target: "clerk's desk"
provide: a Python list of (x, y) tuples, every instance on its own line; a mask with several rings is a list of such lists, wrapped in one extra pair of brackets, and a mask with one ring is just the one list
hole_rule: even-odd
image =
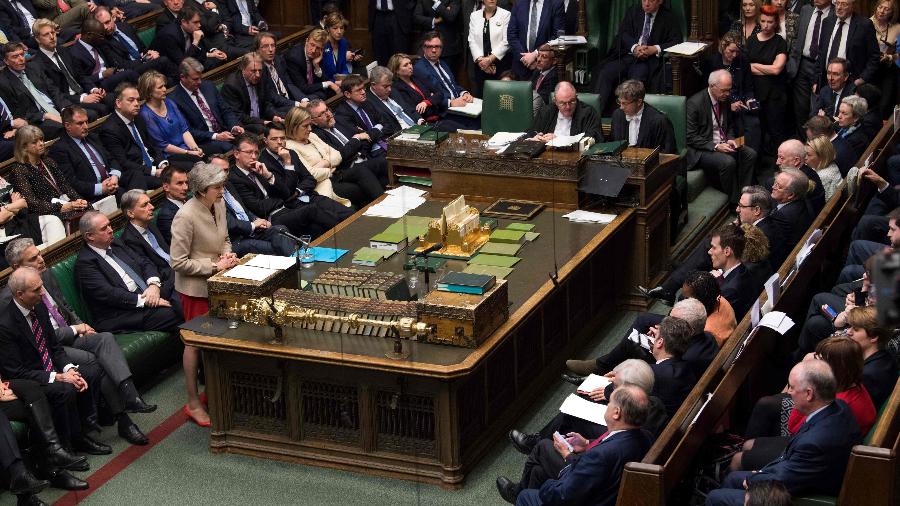
[[(481, 201), (492, 202), (500, 197), (541, 202), (553, 207), (570, 209), (583, 208), (593, 200), (578, 191), (579, 182), (587, 169), (599, 162), (583, 157), (577, 152), (547, 150), (534, 159), (518, 159), (504, 156), (482, 149), (460, 153), (454, 148), (459, 137), (486, 141), (486, 136), (452, 133), (449, 138), (437, 146), (425, 147), (391, 141), (388, 152), (389, 176), (392, 184), (399, 184), (396, 179), (399, 174), (428, 174), (433, 186), (425, 188), (435, 196), (447, 198), (463, 193), (468, 202)], [(676, 173), (684, 162), (677, 155), (659, 154), (659, 163), (646, 168), (636, 164), (618, 198), (605, 200), (590, 209), (614, 214), (632, 207), (635, 211), (636, 230), (632, 252), (635, 285), (657, 286), (668, 273), (670, 246), (670, 195)], [(625, 302), (630, 309), (645, 310), (649, 301), (635, 291), (630, 291)], [(627, 161), (637, 150), (629, 147), (621, 156)]]
[[(566, 211), (546, 209), (530, 221), (541, 235), (535, 242), (526, 244), (518, 255), (522, 260), (509, 277), (510, 319), (475, 349), (403, 341), (410, 358), (397, 361), (384, 356), (393, 347), (390, 339), (285, 328), (285, 345), (272, 345), (273, 330), (245, 323), (231, 330), (224, 320), (193, 319), (181, 333), (185, 343), (203, 349), (212, 428), (209, 445), (212, 452), (230, 452), (438, 484), (448, 488), (461, 488), (466, 474), (551, 383), (556, 381), (564, 361), (586, 343), (615, 308), (632, 275), (628, 256), (635, 231), (635, 210), (627, 209), (608, 225), (577, 224), (561, 218)], [(367, 244), (369, 238), (397, 220), (361, 216), (361, 211), (318, 240), (319, 245), (352, 250), (336, 264), (349, 267), (353, 251)], [(420, 216), (438, 216), (446, 200), (430, 200), (409, 214)], [(399, 252), (375, 269), (400, 271), (405, 255)], [(310, 278), (328, 266), (317, 265), (302, 275)], [(449, 270), (462, 270), (464, 261), (449, 261)], [(551, 280), (555, 259), (559, 266), (558, 279)]]

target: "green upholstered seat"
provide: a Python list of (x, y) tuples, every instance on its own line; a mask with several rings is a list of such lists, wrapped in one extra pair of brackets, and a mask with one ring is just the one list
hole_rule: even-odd
[(56, 280), (66, 300), (70, 305), (76, 314), (84, 321), (90, 323), (92, 319), (87, 308), (84, 304), (78, 288), (75, 282), (74, 267), (77, 255), (72, 255), (50, 267), (51, 272)]
[(146, 47), (150, 47), (155, 37), (156, 27), (153, 25), (137, 33)]
[(482, 130), (485, 135), (492, 135), (500, 131), (513, 132), (522, 132), (530, 130), (533, 120), (533, 107), (531, 84), (527, 82), (488, 80), (484, 84), (482, 123)]
[(675, 135), (676, 144), (679, 154), (683, 157), (686, 153), (686, 98), (682, 96), (666, 95), (647, 94), (644, 101), (667, 115), (672, 123)]
[(600, 98), (599, 94), (591, 93), (577, 93), (577, 99), (582, 102), (593, 107), (598, 114), (602, 112), (600, 109)]

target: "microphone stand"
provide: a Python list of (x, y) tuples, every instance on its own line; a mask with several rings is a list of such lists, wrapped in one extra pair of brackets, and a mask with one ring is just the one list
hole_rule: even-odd
[(298, 281), (297, 289), (302, 289), (302, 259), (304, 246), (304, 242), (297, 236), (285, 230), (274, 228), (273, 230), (277, 233), (293, 241), (297, 247), (297, 250), (295, 254), (295, 263), (297, 270), (297, 283)]

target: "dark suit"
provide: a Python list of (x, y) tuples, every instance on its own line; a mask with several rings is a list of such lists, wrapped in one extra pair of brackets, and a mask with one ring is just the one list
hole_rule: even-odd
[[(31, 125), (39, 126), (47, 138), (56, 137), (62, 129), (62, 125), (54, 121), (44, 119), (44, 110), (39, 106), (26, 87), (21, 78), (8, 68), (4, 68), (0, 73), (0, 94), (10, 109), (13, 117), (25, 119)], [(36, 67), (26, 66), (25, 74), (35, 87), (50, 99), (57, 111), (61, 110), (60, 104), (66, 104), (64, 96), (51, 82), (45, 79), (42, 72)]]
[(167, 198), (163, 198), (158, 205), (159, 210), (156, 219), (156, 224), (166, 242), (171, 243), (171, 226), (175, 215), (180, 208)]
[(444, 73), (443, 79), (438, 75), (438, 71), (435, 68), (425, 57), (418, 59), (414, 66), (414, 75), (428, 83), (431, 89), (436, 90), (440, 90), (446, 102), (445, 106), (449, 108), (449, 102), (454, 98), (461, 96), (466, 90), (457, 82), (449, 65), (444, 60), (439, 60), (439, 64)]
[[(288, 63), (284, 54), (276, 54), (273, 64), (280, 79), (288, 92), (288, 98), (297, 101), (307, 98), (298, 85), (294, 81), (292, 76), (288, 68)], [(267, 75), (271, 81), (271, 75), (268, 71), (268, 68), (264, 66), (265, 72), (263, 73)]]
[[(139, 74), (133, 70), (123, 69), (107, 77), (103, 77), (93, 71), (96, 65), (93, 54), (79, 42), (77, 42), (68, 48), (73, 65), (71, 69), (75, 78), (79, 81), (83, 89), (88, 90), (99, 87), (110, 93), (122, 82), (138, 82)], [(99, 46), (95, 48), (101, 61), (108, 68), (116, 66), (107, 58), (111, 55), (106, 48)]]
[[(97, 185), (101, 184), (103, 180), (102, 174), (98, 175), (88, 157), (79, 146), (83, 140), (77, 141), (65, 133), (50, 148), (49, 155), (59, 164), (59, 168), (78, 193), (90, 201), (95, 201), (105, 197), (107, 195), (97, 191)], [(124, 188), (126, 182), (116, 164), (115, 160), (111, 157), (95, 134), (89, 133), (85, 140), (94, 150), (99, 158), (100, 163), (104, 165), (109, 176), (118, 175), (120, 180), (120, 188)]]
[[(314, 131), (319, 138), (341, 153), (342, 160), (331, 177), (335, 193), (349, 199), (357, 207), (362, 207), (381, 195), (384, 191), (384, 187), (379, 180), (379, 175), (386, 174), (387, 164), (384, 157), (378, 157), (366, 158), (369, 152), (368, 143), (344, 134), (348, 142), (344, 143), (335, 135), (330, 132), (315, 126)], [(358, 156), (363, 156), (364, 160), (357, 162)]]
[(744, 471), (732, 472), (726, 477), (721, 489), (712, 491), (707, 498), (706, 505), (743, 505), (745, 492), (742, 485), (745, 479), (749, 484), (765, 481), (781, 481), (792, 495), (797, 496), (810, 493), (830, 495), (837, 495), (841, 488), (851, 448), (860, 442), (861, 438), (859, 427), (849, 408), (842, 400), (836, 400), (803, 424), (790, 439), (782, 455), (756, 472)]
[[(160, 296), (172, 303), (174, 307), (137, 307), (139, 292), (131, 292), (117, 272), (97, 253), (86, 244), (79, 252), (75, 265), (75, 278), (82, 296), (94, 316), (95, 328), (106, 331), (151, 330), (174, 332), (183, 319), (174, 308), (179, 306), (173, 297), (174, 293), (161, 290)], [(140, 277), (142, 282), (153, 277), (161, 276), (151, 261), (142, 255), (133, 252), (117, 240), (108, 251), (123, 261)]]
[[(768, 240), (770, 247), (770, 252), (768, 261), (773, 271), (777, 271), (780, 267), (780, 263), (775, 263), (779, 260), (773, 256), (773, 252), (775, 248), (774, 246), (782, 240), (780, 236), (781, 231), (775, 221), (775, 219), (770, 216), (764, 216), (755, 226), (761, 230)], [(785, 259), (781, 259), (782, 263)]]
[(897, 381), (898, 374), (897, 365), (893, 357), (887, 352), (883, 350), (879, 350), (864, 360), (863, 377), (863, 384), (870, 395), (876, 410), (880, 409), (889, 397)]
[(225, 106), (231, 109), (240, 119), (241, 124), (245, 127), (255, 127), (261, 134), (261, 127), (263, 120), (271, 120), (275, 113), (275, 107), (270, 94), (271, 88), (261, 80), (253, 87), (256, 91), (259, 116), (251, 116), (251, 100), (246, 83), (241, 72), (237, 71), (227, 77), (221, 89), (221, 93)]
[(770, 216), (774, 223), (780, 241), (770, 246), (770, 256), (773, 267), (781, 265), (806, 232), (813, 220), (805, 201), (799, 200), (785, 204), (781, 209), (774, 210)]
[[(370, 148), (377, 146), (377, 141), (388, 138), (397, 132), (387, 127), (387, 121), (367, 100), (358, 106), (365, 114), (369, 118), (370, 125), (367, 125), (363, 119), (361, 113), (358, 112), (345, 100), (334, 107), (333, 113), (338, 126), (345, 135), (351, 136), (361, 132), (367, 133), (371, 138), (374, 143), (368, 143)], [(375, 128), (380, 124), (383, 128)], [(384, 151), (380, 150), (383, 156)]]
[[(80, 101), (80, 94), (89, 93), (90, 89), (84, 90), (74, 72), (74, 64), (67, 48), (63, 46), (57, 46), (56, 51), (66, 70), (61, 69), (56, 62), (49, 57), (40, 49), (32, 51), (33, 57), (29, 65), (37, 68), (48, 82), (52, 83), (65, 99), (65, 106), (77, 104), (83, 107), (87, 110), (90, 122), (101, 116), (106, 115), (110, 110), (103, 102), (83, 104)], [(64, 72), (68, 72), (74, 81), (71, 86)]]
[[(129, 222), (125, 226), (120, 237), (121, 241), (135, 253), (142, 255), (152, 262), (159, 274), (164, 286), (170, 281), (174, 282), (174, 272), (171, 268), (169, 262), (164, 258), (158, 254), (141, 234), (134, 225)], [(167, 253), (169, 252), (169, 243), (162, 234), (157, 225), (151, 222), (147, 229), (152, 234), (159, 244), (160, 248)]]
[[(317, 76), (314, 71), (310, 77), (308, 70), (310, 63), (307, 59), (305, 51), (305, 44), (295, 44), (284, 56), (286, 75), (299, 91), (309, 98), (326, 98), (334, 94), (329, 88), (323, 88), (324, 74)], [(281, 69), (277, 69), (281, 75)]]
[[(142, 56), (148, 51), (135, 29), (127, 22), (117, 22), (117, 31), (112, 35), (106, 37), (106, 43), (104, 47), (106, 51), (115, 62), (116, 67), (135, 71), (137, 74), (142, 74), (148, 70), (155, 70), (167, 77), (168, 83), (176, 82), (178, 78), (178, 66), (161, 53), (157, 58), (150, 60), (143, 60)], [(120, 39), (120, 36), (132, 42), (135, 47)]]
[(287, 237), (277, 232), (277, 230), (288, 230), (282, 225), (274, 225), (268, 229), (254, 228), (252, 224), (258, 217), (251, 212), (241, 200), (236, 189), (231, 182), (227, 180), (225, 188), (228, 193), (238, 204), (243, 212), (247, 215), (247, 219), (238, 216), (239, 209), (233, 208), (229, 200), (225, 198), (227, 226), (229, 238), (232, 247), (232, 251), (240, 257), (248, 253), (270, 254), (286, 256), (291, 254), (296, 248), (295, 243)]
[(565, 16), (562, 0), (544, 0), (543, 7), (539, 17), (535, 41), (533, 46), (528, 47), (528, 28), (531, 3), (521, 1), (514, 4), (511, 10), (511, 15), (507, 31), (507, 37), (512, 55), (513, 70), (520, 80), (527, 78), (529, 71), (520, 61), (521, 54), (535, 50), (548, 41), (556, 38), (558, 32), (565, 30)]
[[(873, 24), (868, 18), (855, 13), (850, 16), (845, 47), (846, 47), (846, 58), (849, 62), (849, 81), (852, 82), (860, 78), (867, 82), (871, 82), (875, 79), (879, 64), (880, 52)], [(819, 43), (819, 57), (816, 63), (816, 73), (819, 87), (827, 86), (826, 74), (829, 46), (832, 40), (832, 33), (837, 27), (839, 21), (835, 16), (824, 21)]]
[(436, 121), (446, 113), (447, 107), (447, 100), (440, 89), (432, 88), (430, 84), (425, 80), (414, 75), (411, 80), (422, 93), (421, 94), (408, 84), (399, 79), (394, 81), (391, 93), (391, 97), (403, 106), (404, 110), (414, 109), (416, 105), (426, 99), (430, 104), (422, 115), (429, 122)]
[[(569, 135), (576, 135), (583, 132), (586, 137), (592, 137), (598, 142), (603, 142), (603, 136), (600, 121), (600, 114), (592, 107), (584, 103), (579, 100), (573, 113)], [(533, 136), (537, 133), (553, 133), (556, 127), (559, 110), (555, 103), (550, 103), (539, 110), (533, 121), (532, 127), (528, 134)]]
[(159, 52), (160, 56), (166, 56), (168, 60), (177, 65), (186, 57), (190, 57), (194, 58), (203, 65), (207, 71), (207, 62), (211, 67), (221, 60), (214, 59), (208, 62), (206, 54), (210, 50), (205, 37), (196, 45), (187, 46), (188, 41), (180, 22), (176, 21), (167, 24), (157, 30), (153, 43), (151, 44), (151, 48)]
[(728, 300), (734, 311), (739, 322), (751, 307), (760, 294), (762, 287), (754, 277), (748, 268), (743, 264), (739, 264), (726, 276), (724, 282), (720, 284), (721, 295)]
[[(540, 96), (544, 104), (550, 104), (551, 96), (559, 81), (555, 65), (553, 68), (549, 69), (543, 79), (539, 78), (543, 72), (536, 69), (534, 70), (530, 79), (532, 90)], [(540, 80), (540, 84), (538, 87), (538, 81)]]
[(220, 129), (215, 132), (211, 131), (200, 108), (194, 101), (187, 90), (180, 84), (176, 85), (167, 97), (175, 102), (188, 124), (189, 131), (196, 141), (206, 153), (223, 153), (229, 151), (232, 147), (231, 143), (212, 139), (213, 134), (230, 130), (240, 122), (238, 116), (226, 106), (217, 88), (211, 81), (202, 80), (198, 92), (203, 98)]
[(707, 332), (703, 332), (690, 338), (689, 344), (681, 359), (689, 365), (694, 375), (699, 379), (705, 372), (709, 365), (715, 357), (719, 350), (719, 347), (714, 336)]
[(817, 114), (819, 110), (824, 111), (825, 115), (830, 118), (834, 117), (837, 112), (836, 102), (839, 105), (842, 99), (855, 93), (855, 85), (849, 79), (839, 93), (835, 93), (830, 86), (825, 86), (820, 89), (816, 96), (814, 110), (812, 110), (810, 116)]
[[(458, 57), (463, 51), (463, 43), (460, 35), (463, 30), (463, 23), (468, 24), (469, 18), (461, 13), (461, 0), (441, 0), (435, 9), (435, 2), (431, 0), (416, 0), (413, 18), (415, 26), (424, 33), (435, 30), (441, 34), (443, 42), (442, 57), (454, 63), (458, 61)], [(442, 22), (432, 27), (434, 18), (441, 18)]]
[[(244, 35), (249, 35), (249, 30), (247, 25), (243, 25), (240, 10), (237, 4), (236, 0), (227, 0), (224, 2), (219, 2), (218, 4), (221, 15), (229, 17), (229, 24), (234, 33)], [(263, 19), (258, 10), (256, 2), (252, 0), (243, 0), (247, 8), (252, 26), (257, 27)]]
[(690, 364), (679, 358), (670, 358), (659, 363), (651, 364), (655, 379), (651, 395), (660, 398), (665, 406), (667, 414), (671, 418), (679, 408), (693, 387), (697, 379)]
[[(290, 199), (292, 193), (277, 176), (273, 174), (275, 180), (271, 183), (258, 178), (254, 173), (244, 174), (242, 170), (233, 165), (229, 171), (229, 180), (237, 193), (246, 209), (256, 215), (267, 219), (276, 225), (284, 225), (293, 234), (298, 236), (308, 234), (315, 237), (322, 234), (326, 229), (321, 228), (318, 209), (313, 206), (303, 205), (298, 201)], [(259, 187), (254, 180), (260, 181), (265, 189), (265, 193)]]
[(823, 37), (829, 36), (822, 30), (826, 22), (835, 18), (835, 8), (831, 7), (827, 16), (822, 15), (820, 20), (819, 39), (815, 41), (807, 40), (807, 35), (811, 23), (815, 22), (818, 17), (816, 8), (811, 5), (805, 5), (800, 9), (797, 30), (797, 36), (790, 48), (788, 61), (785, 70), (787, 77), (793, 80), (793, 89), (794, 115), (797, 125), (801, 126), (811, 114), (817, 110), (810, 111), (811, 96), (811, 87), (818, 82), (818, 75), (816, 71), (818, 60), (823, 59), (827, 60), (827, 55), (813, 58), (809, 50), (810, 44), (816, 44), (817, 48)]
[[(678, 154), (674, 136), (674, 130), (672, 124), (666, 116), (655, 108), (645, 103), (641, 117), (636, 146), (643, 148), (653, 148), (660, 147), (663, 153)], [(629, 124), (623, 111), (617, 108), (612, 114), (612, 125), (611, 140), (629, 140)]]
[[(689, 98), (686, 103), (686, 143), (688, 147), (686, 161), (688, 170), (696, 169), (703, 170), (729, 198), (729, 202), (736, 204), (740, 197), (740, 189), (752, 183), (756, 154), (752, 148), (745, 146), (738, 149), (735, 154), (728, 154), (715, 151), (715, 144), (713, 140), (713, 114), (712, 100), (707, 87)], [(721, 129), (725, 131), (728, 139), (734, 139), (738, 134), (735, 124), (734, 115), (727, 103), (720, 103)]]
[[(12, 4), (10, 0), (0, 0), (0, 25), (10, 42), (33, 40), (32, 31), (32, 27), (28, 25), (25, 17)], [(19, 3), (36, 19), (40, 18), (30, 0), (19, 0)]]
[(813, 189), (807, 192), (805, 199), (809, 209), (810, 216), (815, 217), (824, 208), (825, 202), (825, 197), (824, 188), (818, 172), (807, 165), (803, 164), (800, 169), (814, 185)]
[(639, 462), (651, 445), (652, 441), (648, 433), (640, 429), (631, 429), (612, 435), (581, 455), (571, 464), (563, 468), (557, 479), (548, 480), (538, 489), (526, 489), (519, 494), (516, 504), (522, 506), (575, 504), (597, 506), (610, 506), (615, 505), (622, 473), (627, 462)]
[(382, 0), (368, 0), (368, 29), (372, 36), (375, 59), (382, 65), (387, 65), (389, 58), (394, 54), (408, 51), (408, 40), (412, 27), (412, 15), (414, 11), (414, 0), (391, 0), (393, 10), (381, 11)]
[[(389, 130), (396, 133), (403, 129), (399, 121), (385, 103), (368, 89), (366, 103), (370, 104), (381, 116)], [(414, 108), (408, 110), (403, 104), (389, 96), (389, 98), (395, 102), (411, 120), (413, 125), (417, 123), (422, 118)]]
[[(645, 13), (639, 4), (628, 9), (620, 25), (618, 33), (606, 59), (599, 64), (594, 71), (594, 91), (600, 95), (602, 110), (618, 83), (626, 79), (638, 79), (646, 82), (648, 93), (656, 93), (665, 91), (665, 83), (662, 54), (643, 59), (632, 56), (631, 47), (639, 43), (645, 22)], [(646, 43), (650, 46), (659, 46), (662, 51), (682, 41), (682, 35), (673, 14), (662, 5), (653, 16), (652, 28)]]
[[(142, 150), (135, 139), (130, 129), (118, 114), (114, 112), (107, 119), (101, 127), (100, 136), (104, 146), (108, 147), (111, 160), (122, 169), (123, 174), (121, 186), (130, 189), (154, 189), (161, 186), (161, 181), (158, 175), (151, 175), (151, 168), (144, 163)], [(154, 166), (166, 158), (158, 151), (156, 143), (150, 139), (144, 119), (139, 115), (132, 120), (143, 144)]]

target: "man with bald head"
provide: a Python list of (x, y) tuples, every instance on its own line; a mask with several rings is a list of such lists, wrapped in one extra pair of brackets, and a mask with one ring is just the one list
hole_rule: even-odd
[(731, 472), (725, 479), (721, 488), (710, 493), (707, 498), (707, 506), (731, 505), (738, 506), (744, 504), (744, 491), (750, 484), (765, 481), (781, 481), (794, 496), (812, 493), (830, 495), (837, 495), (840, 490), (852, 446), (861, 440), (860, 428), (847, 405), (841, 400), (835, 400), (837, 386), (834, 375), (828, 363), (822, 360), (810, 358), (794, 366), (789, 375), (788, 392), (797, 411), (805, 416), (805, 420), (796, 433), (792, 437), (782, 455), (759, 470)]
[(576, 135), (582, 133), (587, 137), (593, 137), (598, 143), (603, 141), (599, 112), (592, 107), (578, 100), (576, 90), (570, 82), (563, 81), (558, 83), (554, 91), (555, 95), (551, 103), (541, 108), (536, 115), (529, 133), (536, 140), (547, 142), (558, 136)]
[(807, 190), (806, 199), (810, 214), (814, 217), (819, 213), (824, 206), (825, 202), (825, 197), (824, 188), (821, 179), (816, 170), (810, 167), (806, 163), (806, 147), (801, 141), (794, 139), (789, 139), (781, 144), (777, 151), (776, 165), (779, 169), (788, 168), (800, 169), (808, 179), (814, 185)]
[(686, 103), (686, 120), (687, 166), (688, 170), (703, 170), (714, 186), (727, 195), (731, 204), (736, 205), (739, 201), (741, 188), (753, 184), (755, 166), (757, 155), (753, 149), (737, 141), (744, 136), (738, 130), (738, 121), (728, 103), (732, 87), (732, 78), (730, 73), (724, 69), (712, 72), (708, 79), (708, 87), (689, 98)]

